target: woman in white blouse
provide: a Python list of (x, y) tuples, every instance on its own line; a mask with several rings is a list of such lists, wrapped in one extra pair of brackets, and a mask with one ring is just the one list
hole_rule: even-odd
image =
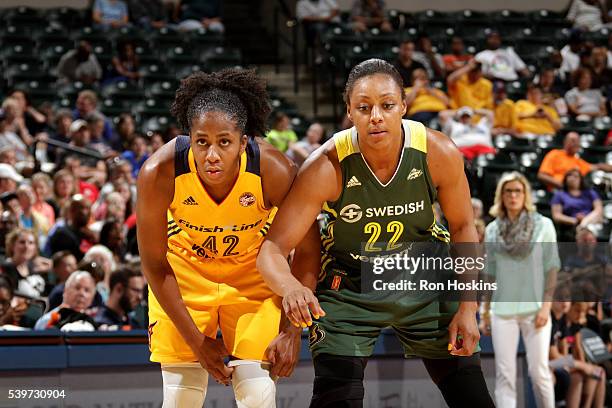
[(529, 375), (531, 379), (538, 407), (554, 408), (555, 403), (553, 381), (548, 365), (548, 355), (551, 332), (550, 312), (552, 296), (560, 263), (555, 245), (556, 233), (552, 220), (537, 213), (531, 199), (531, 188), (526, 178), (518, 172), (512, 172), (503, 175), (497, 186), (494, 204), (489, 213), (496, 218), (486, 227), (485, 240), (487, 247), (487, 270), (496, 280), (498, 290), (493, 294), (493, 303), (483, 302), (481, 314), (481, 328), (486, 335), (491, 330), (495, 355), (496, 375), (495, 397), (497, 407), (517, 407), (516, 375), (517, 350), (521, 333), (526, 350)]

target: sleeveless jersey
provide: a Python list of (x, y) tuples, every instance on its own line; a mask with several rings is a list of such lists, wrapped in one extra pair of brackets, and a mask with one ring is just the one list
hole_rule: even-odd
[(325, 203), (324, 208), (328, 221), (322, 235), (322, 263), (320, 281), (324, 280), (329, 272), (355, 278), (359, 275), (362, 261), (367, 261), (368, 257), (393, 253), (401, 251), (405, 243), (429, 241), (449, 243), (450, 236), (446, 229), (436, 221), (432, 206), (436, 200), (436, 190), (430, 177), (426, 159), (427, 149), (426, 128), (419, 122), (403, 120), (404, 144), (398, 166), (392, 178), (385, 184), (381, 183), (369, 167), (359, 149), (357, 131), (355, 127), (337, 133), (333, 136), (342, 173), (343, 190), (337, 201)]
[(176, 140), (175, 161), (175, 186), (173, 200), (168, 211), (168, 243), (169, 251), (179, 251), (188, 257), (192, 262), (205, 264), (212, 263), (217, 267), (243, 266), (245, 262), (252, 262), (254, 271), (254, 264), (258, 250), (269, 228), (275, 211), (265, 207), (260, 172), (260, 152), (256, 140), (249, 139), (245, 152), (241, 155), (239, 175), (231, 191), (221, 203), (216, 202), (210, 197), (198, 175), (189, 137), (180, 135)]

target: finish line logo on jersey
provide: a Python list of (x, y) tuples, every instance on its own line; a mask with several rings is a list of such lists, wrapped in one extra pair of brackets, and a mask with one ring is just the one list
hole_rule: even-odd
[(248, 230), (256, 227), (263, 221), (261, 219), (252, 224), (231, 225), (221, 226), (216, 226), (208, 227), (201, 225), (194, 225), (187, 221), (179, 218), (178, 223), (185, 226), (186, 228), (197, 231), (202, 232), (214, 233), (227, 231), (238, 232)]
[[(425, 210), (425, 205), (424, 200), (419, 200), (421, 201), (407, 203), (400, 205), (395, 205), (380, 207), (373, 207), (365, 209), (365, 218), (384, 217), (390, 217), (416, 213)], [(359, 205), (355, 204), (348, 204), (339, 211), (340, 218), (347, 223), (354, 223), (359, 221), (363, 217), (364, 213)]]

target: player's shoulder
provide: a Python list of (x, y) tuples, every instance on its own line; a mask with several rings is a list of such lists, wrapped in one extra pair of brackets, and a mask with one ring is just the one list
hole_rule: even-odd
[(176, 146), (177, 138), (174, 138), (165, 144), (149, 157), (142, 166), (139, 172), (139, 179), (142, 178), (157, 180), (165, 178), (174, 178), (174, 166), (176, 151)]
[(267, 141), (260, 137), (256, 137), (254, 140), (259, 149), (259, 154), (260, 166), (262, 178), (267, 176), (265, 174), (273, 174), (279, 172), (295, 172), (297, 169), (296, 165), (283, 153)]
[(462, 156), (451, 138), (439, 131), (430, 128), (426, 128), (427, 148), (428, 155), (433, 159), (462, 159)]

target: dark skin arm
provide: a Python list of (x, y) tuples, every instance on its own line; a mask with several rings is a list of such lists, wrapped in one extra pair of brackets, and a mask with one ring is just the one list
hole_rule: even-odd
[[(463, 168), (463, 159), (460, 153), (450, 139), (440, 132), (427, 129), (427, 142), (428, 152), (427, 156), (428, 166), (433, 182), (437, 189), (439, 203), (449, 225), (452, 243), (479, 243), (477, 232), (474, 225), (473, 212), (471, 205), (469, 186)], [(449, 342), (452, 347), (449, 354), (461, 356), (470, 356), (476, 347), (480, 336), (475, 314), (478, 307), (476, 301), (461, 301), (459, 308), (449, 326)], [(458, 345), (456, 337), (460, 334), (463, 338), (463, 346)]]
[[(312, 291), (316, 283), (318, 268), (306, 271), (309, 276), (302, 278), (308, 281), (303, 284), (291, 272), (286, 260), (289, 253), (307, 234), (315, 236), (313, 225), (325, 201), (334, 201), (341, 193), (341, 174), (332, 139), (319, 150), (309, 157), (301, 168), (292, 188), (279, 211), (267, 237), (260, 250), (257, 262), (258, 269), (269, 287), (283, 299), (283, 307), (289, 320), (295, 325), (307, 325), (312, 322), (311, 313), (316, 317), (325, 315)], [(312, 180), (318, 180), (316, 189), (312, 189)]]
[[(259, 142), (261, 153), (261, 172), (263, 181), (264, 197), (269, 208), (274, 206), (280, 207), (288, 194), (297, 172), (297, 166), (286, 158), (287, 157), (267, 142)], [(266, 356), (272, 364), (271, 371), (271, 376), (286, 377), (291, 375), (298, 361), (298, 357), (301, 344), (301, 334), (302, 330), (301, 326), (296, 327), (289, 322), (283, 312), (279, 330), (279, 334), (270, 344), (266, 352)], [(316, 275), (320, 267), (320, 239), (315, 223), (309, 232), (295, 248), (294, 260), (291, 266), (291, 273), (300, 283), (313, 289), (316, 284)]]
[(142, 264), (142, 269), (148, 283), (156, 298), (183, 338), (194, 352), (200, 363), (219, 383), (229, 384), (232, 370), (224, 365), (222, 356), (227, 354), (225, 348), (214, 339), (205, 336), (198, 328), (189, 313), (183, 301), (175, 275), (166, 257), (167, 249), (167, 210), (172, 201), (174, 193), (174, 159), (175, 141), (171, 141), (147, 160), (139, 173), (137, 183), (139, 199), (136, 208), (138, 222), (137, 235)]

